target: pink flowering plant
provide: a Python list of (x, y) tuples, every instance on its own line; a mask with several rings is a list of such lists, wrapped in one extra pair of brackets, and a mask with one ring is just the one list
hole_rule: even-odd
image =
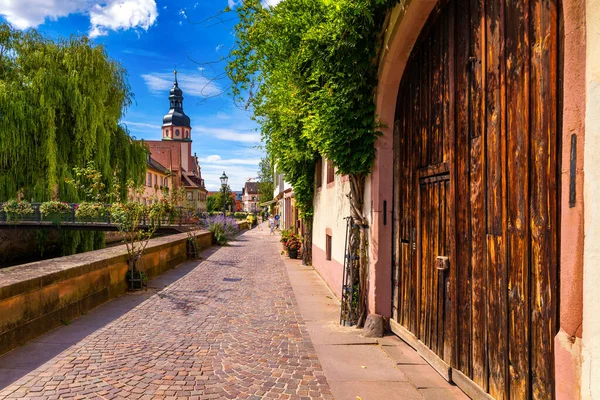
[(56, 223), (60, 222), (62, 216), (67, 215), (72, 211), (68, 203), (56, 201), (48, 201), (41, 204), (39, 209), (41, 216), (45, 219), (49, 219)]
[(87, 202), (83, 202), (75, 206), (75, 215), (78, 220), (87, 221), (92, 221), (104, 218), (107, 212), (106, 207), (101, 203)]
[(16, 221), (24, 216), (30, 215), (34, 212), (32, 207), (29, 202), (15, 199), (11, 199), (3, 204), (2, 209), (6, 213), (6, 217), (8, 222), (12, 222)]

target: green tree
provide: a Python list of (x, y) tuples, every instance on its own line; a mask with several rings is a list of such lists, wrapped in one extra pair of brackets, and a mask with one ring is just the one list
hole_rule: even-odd
[(225, 202), (223, 191), (222, 189), (217, 193), (208, 196), (207, 201), (207, 212), (222, 212), (225, 203), (228, 211), (231, 209), (235, 213), (235, 201), (232, 196), (232, 192), (230, 187), (228, 184), (225, 189), (226, 203)]
[(216, 209), (216, 195), (214, 194), (207, 196), (207, 212), (214, 212)]
[(269, 157), (265, 157), (261, 159), (259, 165), (258, 176), (259, 180), (258, 184), (259, 192), (259, 203), (267, 202), (273, 199), (274, 188), (274, 184), (273, 179), (274, 171), (271, 163)]
[[(38, 202), (55, 199), (66, 201), (80, 201), (77, 191), (65, 182), (73, 177), (73, 167), (84, 167), (91, 160), (104, 178), (104, 184), (110, 189), (111, 179), (115, 174), (123, 183), (131, 179), (138, 185), (143, 180), (146, 150), (142, 144), (134, 141), (119, 123), (124, 109), (131, 103), (131, 92), (126, 80), (126, 71), (115, 61), (110, 59), (102, 46), (93, 46), (86, 37), (75, 36), (53, 40), (44, 37), (33, 30), (22, 32), (10, 29), (6, 24), (0, 24), (0, 201), (16, 197)], [(63, 253), (67, 254), (103, 245), (103, 235), (99, 233), (62, 232)]]
[[(273, 7), (263, 7), (261, 0), (246, 0), (235, 9), (240, 19), (236, 29), (236, 44), (231, 53), (227, 71), (234, 84), (232, 91), (238, 102), (252, 108), (255, 118), (260, 125), (269, 155), (293, 187), (297, 203), (311, 235), (314, 182), (314, 166), (321, 155), (332, 161), (340, 174), (348, 175), (351, 189), (348, 194), (354, 223), (348, 244), (353, 255), (351, 265), (353, 284), (359, 287), (358, 309), (352, 318), (361, 326), (366, 317), (367, 261), (366, 230), (368, 221), (363, 211), (365, 177), (370, 173), (375, 156), (374, 144), (379, 134), (374, 102), (374, 92), (377, 82), (377, 63), (383, 25), (387, 11), (399, 0), (286, 0)], [(304, 253), (310, 254), (309, 238), (305, 237)]]

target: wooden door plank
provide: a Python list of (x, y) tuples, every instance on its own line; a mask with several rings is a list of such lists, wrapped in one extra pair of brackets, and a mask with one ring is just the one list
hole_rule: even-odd
[(531, 373), (532, 399), (548, 399), (553, 397), (554, 377), (553, 337), (556, 332), (555, 321), (557, 254), (557, 220), (556, 216), (558, 191), (556, 176), (557, 156), (556, 152), (557, 130), (556, 120), (558, 55), (557, 46), (558, 19), (556, 1), (548, 0), (531, 0), (531, 7), (531, 122), (531, 140), (530, 145), (531, 163), (530, 188), (531, 270)]
[(505, 271), (506, 267), (504, 245), (502, 236), (491, 235), (487, 235), (487, 255), (489, 327), (488, 332), (489, 382), (489, 392), (492, 397), (499, 400), (508, 398), (507, 393), (507, 359), (506, 355), (508, 339), (507, 334), (507, 287)]
[(443, 358), (449, 365), (456, 366), (456, 344), (458, 339), (456, 326), (457, 322), (457, 305), (456, 301), (457, 295), (456, 243), (456, 185), (455, 134), (455, 88), (454, 81), (455, 77), (454, 68), (455, 41), (454, 34), (455, 27), (454, 6), (451, 4), (445, 7), (444, 45), (445, 51), (443, 60), (444, 68), (444, 142), (443, 161), (450, 163), (449, 180), (446, 184), (446, 202), (444, 227), (445, 231), (443, 236), (445, 251), (450, 260), (450, 270), (444, 274), (443, 289), (444, 322), (442, 340)]
[(509, 278), (509, 397), (513, 399), (529, 398), (529, 329), (530, 324), (529, 311), (529, 246), (528, 242), (529, 228), (529, 175), (529, 36), (528, 32), (529, 20), (529, 0), (506, 0), (506, 44), (507, 122), (508, 159), (507, 180), (508, 193), (507, 198), (507, 234)]
[(438, 339), (438, 323), (440, 318), (439, 313), (439, 274), (437, 273), (435, 260), (440, 253), (440, 241), (441, 221), (440, 210), (443, 201), (440, 195), (441, 184), (438, 182), (430, 186), (433, 196), (433, 202), (432, 213), (430, 216), (433, 227), (432, 234), (432, 240), (431, 263), (429, 267), (431, 275), (431, 287), (432, 309), (430, 315), (430, 341), (429, 346), (436, 354), (440, 355)]
[(469, 196), (463, 195), (469, 192), (469, 145), (469, 125), (470, 121), (469, 108), (469, 78), (473, 65), (470, 60), (469, 39), (470, 35), (464, 33), (470, 30), (469, 14), (470, 10), (469, 3), (464, 1), (453, 2), (456, 8), (455, 15), (455, 29), (454, 33), (455, 49), (454, 53), (455, 101), (456, 125), (455, 129), (456, 141), (456, 151), (454, 159), (456, 195), (452, 197), (456, 200), (456, 255), (451, 266), (456, 272), (456, 314), (457, 332), (455, 341), (456, 351), (456, 367), (466, 376), (472, 377), (471, 368), (471, 253), (470, 210)]
[(485, 93), (486, 115), (486, 174), (487, 216), (487, 234), (502, 235), (502, 204), (503, 200), (502, 191), (502, 176), (503, 168), (501, 156), (501, 142), (503, 135), (503, 123), (504, 114), (502, 113), (504, 56), (503, 45), (503, 35), (504, 13), (503, 0), (486, 1), (486, 82)]
[(471, 250), (472, 258), (471, 262), (472, 266), (472, 322), (472, 379), (486, 391), (488, 387), (487, 370), (487, 312), (486, 308), (487, 288), (484, 264), (485, 245), (485, 200), (483, 186), (484, 165), (483, 154), (483, 136), (478, 136), (471, 140), (470, 188), (472, 245)]
[(470, 190), (471, 216), (470, 220), (471, 240), (472, 292), (472, 323), (471, 328), (472, 348), (471, 352), (472, 378), (480, 387), (487, 391), (488, 386), (487, 351), (486, 339), (487, 335), (486, 288), (486, 279), (484, 266), (485, 242), (485, 206), (484, 175), (485, 171), (484, 154), (485, 145), (483, 135), (485, 127), (485, 115), (483, 97), (486, 82), (483, 78), (486, 65), (485, 45), (486, 41), (485, 18), (485, 0), (471, 0), (470, 21), (470, 45), (472, 58), (470, 96), (469, 101), (471, 118), (469, 131), (472, 138), (470, 148)]

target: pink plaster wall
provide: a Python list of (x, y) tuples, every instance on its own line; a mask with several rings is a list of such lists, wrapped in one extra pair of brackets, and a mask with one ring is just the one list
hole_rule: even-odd
[[(562, 159), (561, 182), (561, 218), (559, 319), (560, 331), (555, 338), (555, 359), (556, 399), (569, 399), (580, 398), (581, 372), (581, 348), (578, 344), (582, 336), (583, 306), (583, 261), (584, 239), (583, 167), (586, 97), (586, 45), (585, 0), (564, 0), (563, 5), (564, 35), (563, 104)], [(577, 163), (576, 186), (577, 197), (574, 208), (569, 207), (570, 156), (571, 138), (573, 134), (577, 135)]]
[(312, 249), (312, 259), (313, 267), (318, 273), (338, 299), (341, 300), (341, 293), (343, 273), (343, 265), (334, 260), (330, 261), (326, 260), (326, 254), (325, 250), (321, 249), (317, 246), (313, 244)]
[[(370, 264), (368, 304), (370, 313), (376, 313), (387, 317), (391, 317), (392, 245), (393, 176), (393, 129), (397, 94), (403, 72), (413, 47), (434, 6), (437, 1), (411, 0), (406, 7), (404, 14), (398, 17), (396, 24), (393, 19), (388, 28), (387, 37), (393, 39), (385, 44), (385, 51), (381, 59), (376, 101), (376, 111), (380, 121), (386, 126), (380, 130), (384, 134), (376, 141), (376, 157), (371, 178), (372, 217), (369, 248)], [(383, 224), (384, 201), (387, 201), (387, 225)]]

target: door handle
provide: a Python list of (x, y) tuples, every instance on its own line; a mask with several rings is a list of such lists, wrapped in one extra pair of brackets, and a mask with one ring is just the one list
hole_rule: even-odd
[(449, 263), (449, 258), (445, 256), (437, 256), (435, 265), (436, 267), (436, 269), (443, 271), (448, 270), (450, 266)]

